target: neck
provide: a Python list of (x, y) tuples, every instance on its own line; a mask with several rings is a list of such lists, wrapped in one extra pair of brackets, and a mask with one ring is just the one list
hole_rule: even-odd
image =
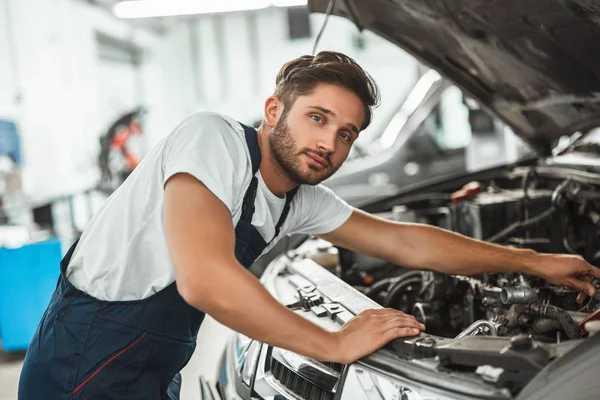
[(285, 193), (297, 186), (287, 175), (274, 157), (271, 149), (268, 137), (269, 133), (265, 127), (263, 125), (257, 130), (259, 147), (261, 152), (261, 161), (259, 169), (263, 180), (268, 189), (274, 194), (279, 197), (284, 197)]

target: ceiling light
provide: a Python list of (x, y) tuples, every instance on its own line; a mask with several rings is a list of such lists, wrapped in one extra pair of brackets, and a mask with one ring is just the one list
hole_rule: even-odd
[(224, 13), (228, 12), (257, 10), (264, 9), (271, 6), (282, 7), (305, 6), (308, 0), (223, 0), (219, 1), (209, 0), (133, 0), (119, 2), (113, 8), (113, 12), (115, 16), (126, 19), (137, 18), (145, 18), (188, 15)]
[(307, 4), (307, 0), (272, 0), (271, 2), (273, 6), (280, 7), (287, 7), (306, 6)]

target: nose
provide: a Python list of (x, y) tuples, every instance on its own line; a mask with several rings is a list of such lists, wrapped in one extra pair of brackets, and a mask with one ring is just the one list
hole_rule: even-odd
[(329, 153), (334, 153), (337, 136), (337, 130), (331, 129), (333, 130), (328, 130), (321, 135), (320, 135), (319, 139), (317, 143), (317, 147), (322, 151)]

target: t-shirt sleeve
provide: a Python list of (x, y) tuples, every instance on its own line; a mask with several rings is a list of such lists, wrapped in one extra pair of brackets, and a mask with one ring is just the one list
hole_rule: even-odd
[(310, 186), (302, 185), (299, 193), (298, 216), (297, 222), (290, 233), (309, 234), (315, 235), (328, 233), (333, 231), (345, 223), (349, 218), (353, 211), (353, 207), (340, 198), (330, 189), (322, 185)]
[(181, 123), (167, 138), (162, 159), (163, 163), (163, 188), (170, 177), (178, 173), (188, 173), (200, 181), (218, 198), (227, 206), (232, 214), (241, 190), (246, 173), (251, 168), (246, 152), (246, 145), (243, 139), (229, 122), (219, 115), (206, 113), (198, 113)]

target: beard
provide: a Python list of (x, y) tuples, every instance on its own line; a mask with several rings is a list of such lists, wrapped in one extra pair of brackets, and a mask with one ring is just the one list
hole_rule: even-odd
[[(333, 167), (329, 157), (329, 153), (316, 151), (309, 148), (298, 149), (296, 141), (290, 134), (290, 130), (287, 121), (287, 114), (285, 110), (280, 119), (275, 126), (273, 131), (269, 137), (269, 142), (276, 164), (276, 168), (296, 184), (316, 185), (330, 177), (340, 168), (338, 167)], [(327, 167), (321, 170), (309, 165), (310, 170), (308, 173), (303, 171), (302, 162), (300, 156), (304, 154), (313, 154), (318, 156), (327, 162)]]

